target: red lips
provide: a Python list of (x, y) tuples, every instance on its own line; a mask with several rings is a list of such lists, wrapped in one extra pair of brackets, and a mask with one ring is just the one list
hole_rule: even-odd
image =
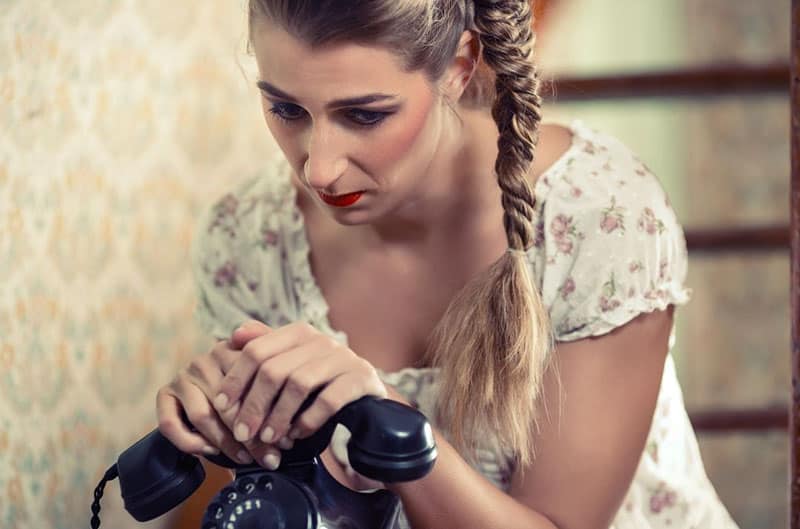
[(325, 203), (338, 207), (346, 207), (351, 205), (358, 201), (364, 192), (362, 191), (340, 195), (328, 195), (318, 191), (318, 194)]

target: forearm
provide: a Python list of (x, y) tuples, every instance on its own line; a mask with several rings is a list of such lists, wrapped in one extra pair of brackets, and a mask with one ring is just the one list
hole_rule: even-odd
[(388, 488), (400, 496), (407, 516), (413, 529), (446, 529), (456, 527), (460, 529), (557, 529), (546, 517), (517, 501), (497, 488), (466, 463), (453, 447), (436, 431), (435, 436), (439, 455), (431, 473), (419, 480), (405, 483), (387, 484)]

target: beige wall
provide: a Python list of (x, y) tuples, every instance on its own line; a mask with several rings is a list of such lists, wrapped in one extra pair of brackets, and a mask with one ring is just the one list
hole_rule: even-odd
[[(0, 528), (47, 529), (88, 526), (91, 493), (102, 472), (122, 450), (154, 426), (154, 390), (169, 379), (188, 356), (208, 345), (192, 319), (193, 292), (186, 259), (197, 212), (225, 187), (258, 167), (260, 157), (275, 149), (261, 118), (258, 96), (236, 65), (242, 59), (244, 16), (242, 5), (225, 1), (151, 0), (121, 1), (90, 0), (52, 1), (6, 0), (0, 3), (0, 434)], [(118, 488), (108, 486), (103, 528), (139, 527), (118, 507)]]

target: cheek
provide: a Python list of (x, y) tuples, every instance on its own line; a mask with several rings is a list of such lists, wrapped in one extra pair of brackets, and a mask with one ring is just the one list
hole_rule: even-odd
[(431, 104), (427, 103), (394, 117), (392, 125), (385, 130), (377, 143), (370, 145), (370, 158), (375, 168), (388, 168), (397, 164), (405, 165), (424, 153), (432, 144), (433, 128), (430, 123)]

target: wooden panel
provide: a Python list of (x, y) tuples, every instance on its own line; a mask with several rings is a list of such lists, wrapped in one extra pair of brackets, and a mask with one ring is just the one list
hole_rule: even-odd
[(788, 93), (790, 82), (789, 65), (780, 63), (762, 66), (730, 65), (712, 66), (700, 69), (688, 69), (662, 72), (625, 74), (600, 77), (574, 78), (559, 78), (542, 84), (542, 92), (544, 97), (558, 102), (639, 97), (714, 96), (733, 94), (762, 93)]
[(201, 458), (206, 474), (206, 478), (201, 486), (178, 508), (179, 512), (177, 518), (169, 529), (196, 529), (200, 528), (202, 519), (205, 512), (206, 508), (219, 490), (232, 481), (233, 474), (229, 470), (207, 462)]
[(791, 90), (790, 94), (791, 106), (791, 205), (791, 288), (790, 292), (791, 306), (791, 354), (792, 376), (792, 404), (790, 430), (791, 437), (790, 448), (790, 528), (800, 529), (800, 0), (792, 0), (791, 9)]
[(762, 431), (775, 429), (780, 430), (787, 430), (789, 421), (789, 409), (785, 406), (773, 406), (767, 408), (755, 409), (715, 410), (694, 411), (689, 413), (692, 425), (698, 433), (724, 433), (734, 431)]
[(732, 228), (695, 229), (686, 229), (685, 233), (687, 244), (687, 249), (691, 252), (711, 252), (744, 250), (748, 251), (765, 250), (787, 250), (790, 246), (790, 225), (775, 225), (771, 226)]

